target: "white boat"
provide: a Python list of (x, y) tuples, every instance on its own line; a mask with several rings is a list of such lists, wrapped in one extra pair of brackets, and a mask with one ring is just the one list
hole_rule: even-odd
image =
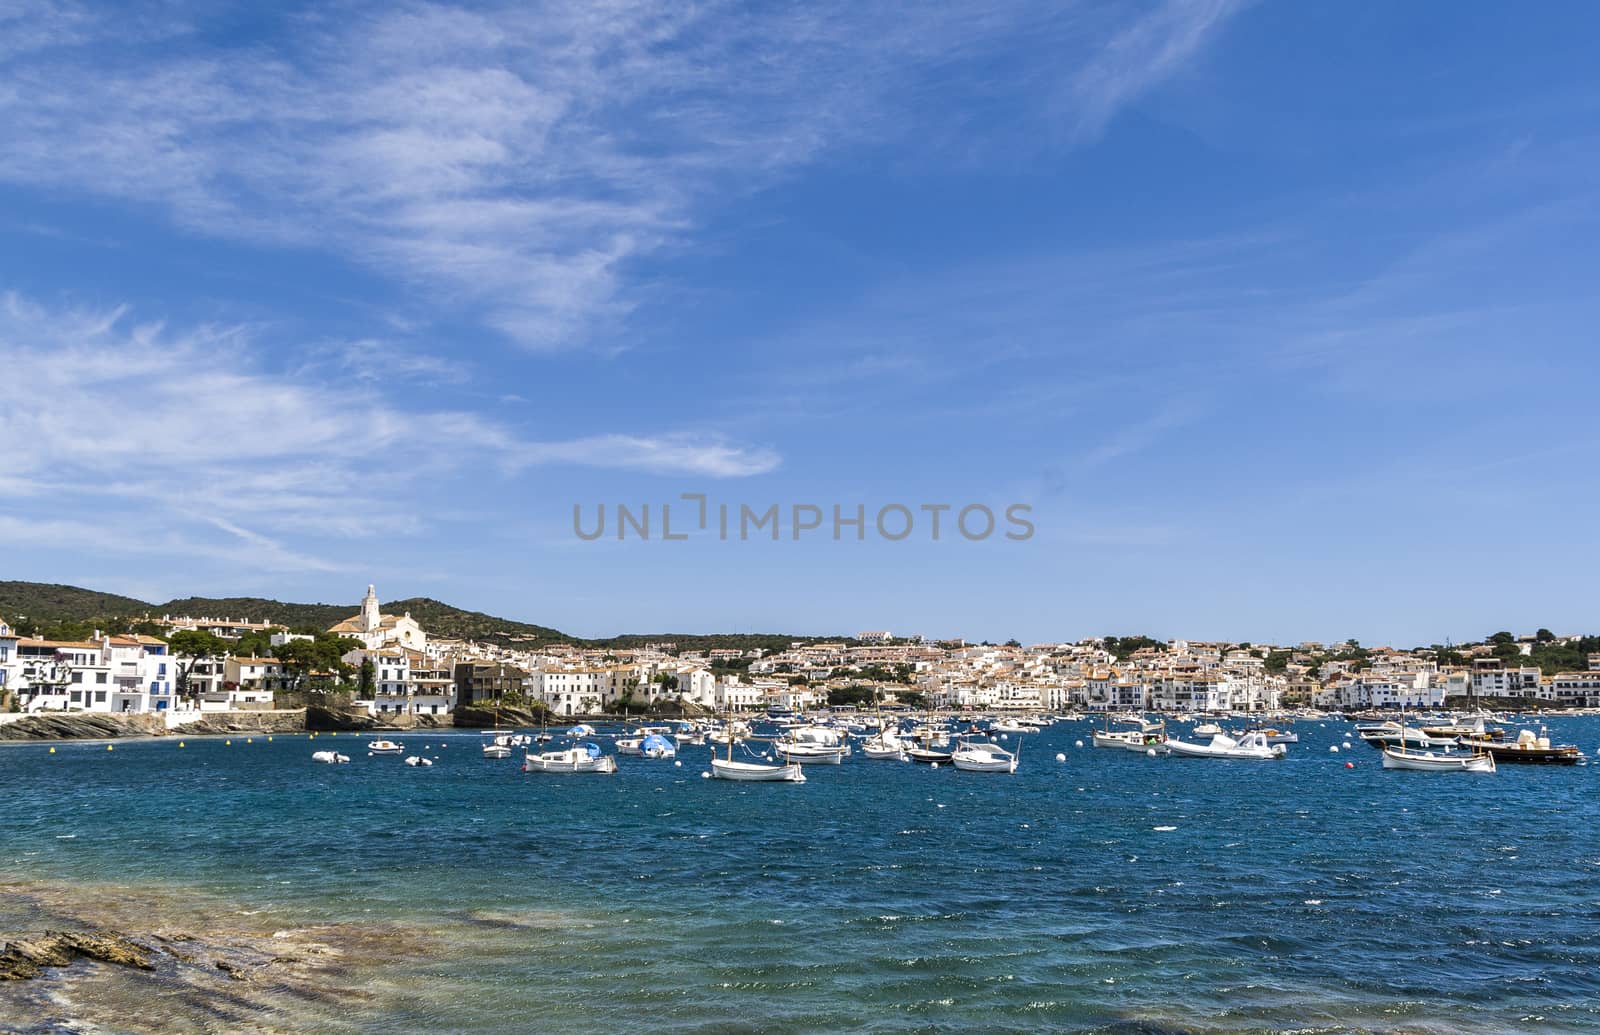
[(675, 758), (678, 745), (672, 738), (664, 734), (652, 733), (644, 737), (639, 747), (638, 754), (644, 757), (658, 760)]
[(415, 767), (432, 767), (433, 761), (421, 756), (409, 756), (404, 759), (404, 765)]
[(862, 755), (869, 760), (890, 760), (903, 761), (907, 759), (906, 746), (894, 733), (885, 731), (876, 737), (865, 740), (862, 744)]
[(509, 757), (517, 738), (509, 734), (500, 734), (485, 742), (482, 746), (482, 753), (484, 757), (494, 759), (503, 759)]
[(1236, 739), (1224, 733), (1215, 734), (1208, 744), (1191, 743), (1175, 740), (1166, 741), (1165, 746), (1172, 755), (1184, 757), (1268, 760), (1282, 758), (1288, 753), (1285, 746), (1270, 744), (1262, 731), (1247, 733)]
[(1383, 768), (1388, 769), (1440, 772), (1496, 772), (1496, 765), (1493, 755), (1486, 753), (1439, 753), (1383, 747)]
[(385, 739), (380, 739), (368, 743), (367, 747), (369, 754), (378, 755), (398, 755), (403, 753), (404, 745)]
[(1221, 726), (1213, 722), (1206, 722), (1194, 727), (1192, 734), (1198, 737), (1215, 736), (1224, 732)]
[(1093, 735), (1093, 747), (1097, 748), (1120, 749), (1133, 745), (1142, 747), (1142, 733), (1137, 730), (1116, 731), (1104, 730), (1094, 730)]
[(850, 750), (845, 746), (831, 746), (811, 743), (782, 740), (773, 743), (774, 753), (788, 762), (800, 764), (816, 764), (839, 765)]
[(318, 751), (313, 753), (312, 757), (315, 762), (330, 764), (345, 764), (350, 762), (349, 756), (338, 753), (334, 751)]
[(1034, 733), (1040, 732), (1040, 727), (1024, 724), (1021, 720), (1005, 719), (992, 724), (991, 728), (994, 732), (1015, 734)]
[(951, 762), (957, 769), (973, 772), (992, 772), (1015, 773), (1018, 763), (1018, 754), (1007, 751), (993, 744), (975, 743), (963, 743), (951, 755)]
[(526, 755), (522, 771), (565, 774), (588, 773), (616, 773), (617, 767), (615, 758), (600, 753), (598, 745), (582, 744), (568, 749)]
[(805, 782), (806, 778), (799, 764), (768, 765), (713, 758), (711, 764), (713, 778), (750, 782)]
[(631, 755), (644, 755), (644, 744), (651, 738), (665, 739), (670, 738), (671, 731), (669, 727), (663, 726), (646, 726), (638, 729), (634, 734), (616, 737), (615, 743), (618, 754)]

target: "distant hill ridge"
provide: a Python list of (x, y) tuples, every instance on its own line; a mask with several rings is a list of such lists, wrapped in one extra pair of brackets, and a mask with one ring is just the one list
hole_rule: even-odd
[[(126, 618), (181, 616), (245, 619), (289, 626), (323, 629), (358, 612), (359, 604), (294, 603), (254, 597), (217, 598), (189, 597), (158, 603), (71, 586), (17, 581), (0, 581), (0, 617), (14, 618), (22, 615), (39, 622), (82, 621), (111, 617)], [(546, 641), (570, 641), (574, 638), (552, 628), (462, 609), (430, 598), (410, 598), (381, 604), (385, 613), (402, 614), (408, 612), (432, 635), (449, 638), (501, 639), (530, 638)]]

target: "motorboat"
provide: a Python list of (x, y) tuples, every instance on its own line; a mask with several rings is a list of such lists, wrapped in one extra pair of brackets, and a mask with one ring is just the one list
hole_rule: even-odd
[(673, 739), (663, 734), (653, 733), (643, 738), (637, 753), (644, 757), (652, 759), (673, 759), (677, 753), (677, 745)]
[(404, 764), (411, 767), (430, 767), (435, 763), (431, 760), (421, 756), (409, 756), (404, 759)]
[(1192, 734), (1198, 737), (1215, 736), (1224, 732), (1221, 726), (1213, 722), (1205, 722), (1194, 727)]
[(1018, 763), (1018, 753), (1003, 750), (998, 745), (979, 742), (964, 742), (952, 753), (951, 762), (957, 769), (972, 772), (990, 772), (1015, 773)]
[(350, 762), (349, 756), (333, 751), (317, 751), (312, 754), (312, 760), (319, 763), (332, 764), (346, 764)]
[(1004, 719), (992, 724), (991, 729), (997, 733), (1010, 733), (1014, 734), (1039, 733), (1042, 728), (1019, 719)]
[(1283, 744), (1271, 744), (1263, 731), (1253, 731), (1236, 738), (1224, 733), (1216, 733), (1207, 744), (1170, 740), (1165, 742), (1166, 749), (1173, 755), (1181, 757), (1268, 760), (1286, 757), (1287, 749)]
[(1260, 733), (1266, 738), (1266, 742), (1270, 745), (1278, 745), (1299, 744), (1298, 734), (1292, 731), (1281, 730), (1269, 727), (1258, 727), (1249, 731), (1251, 733)]
[(405, 745), (385, 739), (380, 739), (368, 743), (367, 748), (370, 755), (399, 755), (403, 753)]
[(1509, 743), (1482, 742), (1473, 745), (1497, 761), (1518, 764), (1561, 765), (1576, 765), (1582, 757), (1581, 749), (1573, 745), (1553, 745), (1544, 729), (1536, 736), (1532, 730), (1523, 729), (1515, 742)]
[(1496, 771), (1495, 756), (1485, 752), (1470, 753), (1419, 751), (1403, 748), (1384, 747), (1382, 764), (1384, 769), (1396, 769), (1437, 772), (1483, 772), (1492, 773)]
[(768, 765), (716, 758), (712, 758), (711, 771), (713, 778), (748, 782), (805, 782), (806, 778), (799, 763)]
[(1408, 749), (1450, 748), (1456, 745), (1456, 737), (1432, 737), (1419, 728), (1405, 726), (1392, 721), (1373, 726), (1357, 726), (1359, 738), (1376, 748), (1398, 747)]
[(508, 758), (512, 753), (514, 737), (502, 733), (485, 742), (482, 746), (482, 753), (485, 758), (496, 759)]
[[(670, 737), (671, 731), (669, 727), (663, 726), (648, 726), (639, 728), (633, 735), (620, 736), (616, 738), (615, 743), (618, 754), (629, 755), (643, 755), (643, 746), (647, 740), (653, 737), (659, 740), (664, 740)], [(673, 744), (674, 752), (677, 745)]]
[(617, 769), (616, 760), (611, 756), (602, 754), (598, 745), (591, 743), (583, 743), (567, 749), (537, 753), (526, 753), (522, 771), (527, 772), (537, 772), (561, 774), (592, 773), (615, 773)]
[(927, 747), (913, 747), (907, 749), (905, 753), (910, 761), (923, 764), (940, 764), (952, 761), (954, 752), (953, 751)]

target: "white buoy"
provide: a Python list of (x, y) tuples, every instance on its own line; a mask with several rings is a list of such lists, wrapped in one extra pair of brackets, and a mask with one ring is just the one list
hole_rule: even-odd
[(1057, 762), (1066, 762), (1066, 755), (1063, 753), (1057, 753), (1055, 757)]
[(1005, 740), (1008, 739), (1008, 734), (1001, 733), (1000, 738), (1001, 740)]
[(1081, 739), (1074, 742), (1076, 743), (1073, 745), (1078, 748), (1084, 747), (1084, 743)]
[(1350, 749), (1352, 746), (1351, 742), (1345, 741), (1342, 746), (1346, 749)]
[(674, 760), (674, 767), (682, 767), (682, 762), (678, 760)]
[(703, 779), (707, 779), (711, 778), (711, 773), (704, 771), (700, 774)]
[(1157, 757), (1157, 752), (1153, 747), (1146, 750), (1147, 756), (1152, 758)]
[(933, 762), (930, 767), (933, 769), (939, 769), (939, 763)]
[(1340, 749), (1338, 745), (1331, 745), (1329, 749), (1330, 753), (1338, 753)]

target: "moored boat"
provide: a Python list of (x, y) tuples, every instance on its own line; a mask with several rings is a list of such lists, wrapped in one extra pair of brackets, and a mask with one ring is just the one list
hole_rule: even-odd
[(338, 753), (334, 751), (317, 751), (312, 754), (312, 758), (316, 762), (328, 764), (345, 764), (350, 762), (349, 756)]
[(1018, 753), (1007, 751), (994, 744), (976, 743), (963, 743), (951, 754), (951, 762), (957, 769), (972, 772), (991, 772), (1014, 773), (1018, 765)]
[(1262, 731), (1254, 731), (1235, 738), (1223, 733), (1217, 733), (1208, 744), (1192, 743), (1169, 739), (1164, 745), (1172, 755), (1183, 757), (1262, 760), (1284, 758), (1288, 750), (1282, 745), (1271, 745)]
[(370, 755), (398, 755), (403, 753), (405, 745), (385, 739), (380, 739), (368, 743), (367, 748)]
[(567, 749), (538, 753), (529, 753), (525, 755), (523, 771), (562, 774), (593, 773), (609, 774), (618, 771), (614, 757), (602, 754), (597, 744), (585, 743)]
[(749, 782), (805, 782), (806, 778), (799, 764), (768, 765), (716, 758), (712, 758), (711, 769), (713, 778)]
[(1540, 734), (1536, 736), (1532, 730), (1522, 729), (1516, 741), (1508, 743), (1485, 742), (1474, 745), (1497, 761), (1518, 764), (1553, 765), (1576, 765), (1582, 757), (1582, 751), (1575, 745), (1553, 745), (1545, 730), (1541, 729)]
[(1486, 753), (1427, 752), (1398, 748), (1383, 747), (1383, 764), (1384, 769), (1397, 769), (1436, 772), (1496, 772), (1495, 757)]

